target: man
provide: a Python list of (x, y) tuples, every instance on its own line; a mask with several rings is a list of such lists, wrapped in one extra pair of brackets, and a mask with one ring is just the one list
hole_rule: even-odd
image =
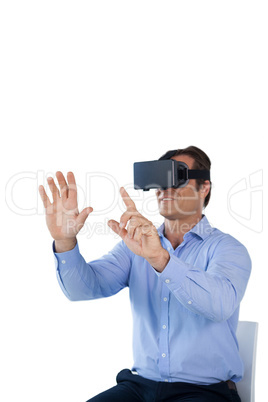
[[(64, 294), (71, 300), (86, 300), (110, 296), (128, 285), (133, 314), (134, 334), (134, 364), (131, 370), (122, 370), (117, 376), (117, 385), (89, 400), (93, 402), (183, 401), (209, 402), (240, 401), (235, 384), (243, 376), (243, 366), (239, 355), (236, 334), (240, 303), (243, 297), (251, 271), (251, 261), (245, 247), (234, 238), (212, 227), (202, 213), (210, 198), (211, 184), (209, 180), (192, 180), (184, 187), (156, 191), (159, 211), (164, 218), (164, 224), (157, 230), (152, 223), (139, 212), (124, 188), (119, 189), (127, 208), (119, 222), (112, 220), (108, 222), (109, 227), (123, 239), (112, 251), (98, 260), (87, 264), (79, 251), (76, 236), (91, 211), (91, 207), (78, 211), (75, 179), (72, 173), (67, 174), (68, 184), (60, 171), (56, 175), (60, 188), (60, 192), (51, 177), (48, 182), (53, 198), (52, 204), (41, 185), (40, 194), (46, 209), (47, 225), (54, 240), (54, 250), (57, 263), (57, 277)], [(210, 169), (210, 161), (204, 151), (192, 146), (178, 151), (171, 158), (188, 164), (189, 169)]]

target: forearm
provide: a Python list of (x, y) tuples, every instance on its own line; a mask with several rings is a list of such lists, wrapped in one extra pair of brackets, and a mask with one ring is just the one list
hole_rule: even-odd
[(85, 300), (90, 300), (98, 298), (111, 296), (119, 291), (127, 285), (128, 275), (130, 264), (130, 258), (118, 244), (111, 252), (97, 260), (87, 263), (80, 253), (78, 244), (70, 251), (59, 253), (55, 252), (55, 243), (53, 248), (56, 261), (57, 276), (60, 286), (67, 298), (72, 301)]
[(94, 278), (94, 274), (80, 253), (79, 250), (78, 244), (69, 250), (65, 250), (61, 249), (66, 247), (60, 243), (60, 247), (56, 250), (56, 240), (53, 244), (53, 248), (56, 266), (56, 273), (59, 284), (63, 292), (69, 300), (73, 301), (84, 300), (88, 300), (95, 297), (94, 292), (90, 288), (94, 289), (96, 291), (96, 286)]
[[(204, 316), (211, 320), (220, 322), (229, 318), (237, 308), (244, 294), (250, 273), (250, 271), (245, 265), (245, 269), (234, 266), (233, 267), (227, 262), (222, 266), (216, 265), (205, 271), (184, 262), (172, 255), (170, 261), (159, 276), (180, 303), (186, 308), (197, 314)], [(237, 271), (236, 275), (230, 276), (229, 271)]]

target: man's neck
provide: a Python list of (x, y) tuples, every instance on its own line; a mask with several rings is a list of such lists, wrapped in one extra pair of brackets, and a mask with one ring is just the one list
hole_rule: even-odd
[(202, 214), (197, 214), (199, 215), (192, 215), (188, 217), (181, 219), (174, 220), (170, 220), (166, 218), (164, 222), (164, 233), (165, 237), (169, 240), (175, 250), (183, 241), (184, 234), (191, 230), (202, 218)]

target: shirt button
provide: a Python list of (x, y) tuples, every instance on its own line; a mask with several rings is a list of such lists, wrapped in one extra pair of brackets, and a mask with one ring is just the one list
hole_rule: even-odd
[(166, 356), (165, 352), (164, 354), (163, 352), (162, 357), (165, 358)]
[(63, 265), (64, 264), (67, 262), (64, 260), (61, 261)]
[(192, 301), (188, 301), (188, 304), (191, 305), (192, 303)]
[(170, 279), (166, 279), (165, 282), (166, 283), (170, 283)]
[(167, 301), (167, 297), (165, 297), (162, 299), (166, 302)]
[(167, 247), (167, 250), (170, 251), (170, 247)]
[(168, 379), (165, 379), (165, 382), (168, 382)]
[(166, 329), (166, 325), (163, 325), (162, 328), (165, 329)]

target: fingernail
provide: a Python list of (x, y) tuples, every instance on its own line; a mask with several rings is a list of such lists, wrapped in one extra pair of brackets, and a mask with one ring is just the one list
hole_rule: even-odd
[(124, 227), (124, 223), (122, 221), (119, 225), (120, 228), (123, 228)]

